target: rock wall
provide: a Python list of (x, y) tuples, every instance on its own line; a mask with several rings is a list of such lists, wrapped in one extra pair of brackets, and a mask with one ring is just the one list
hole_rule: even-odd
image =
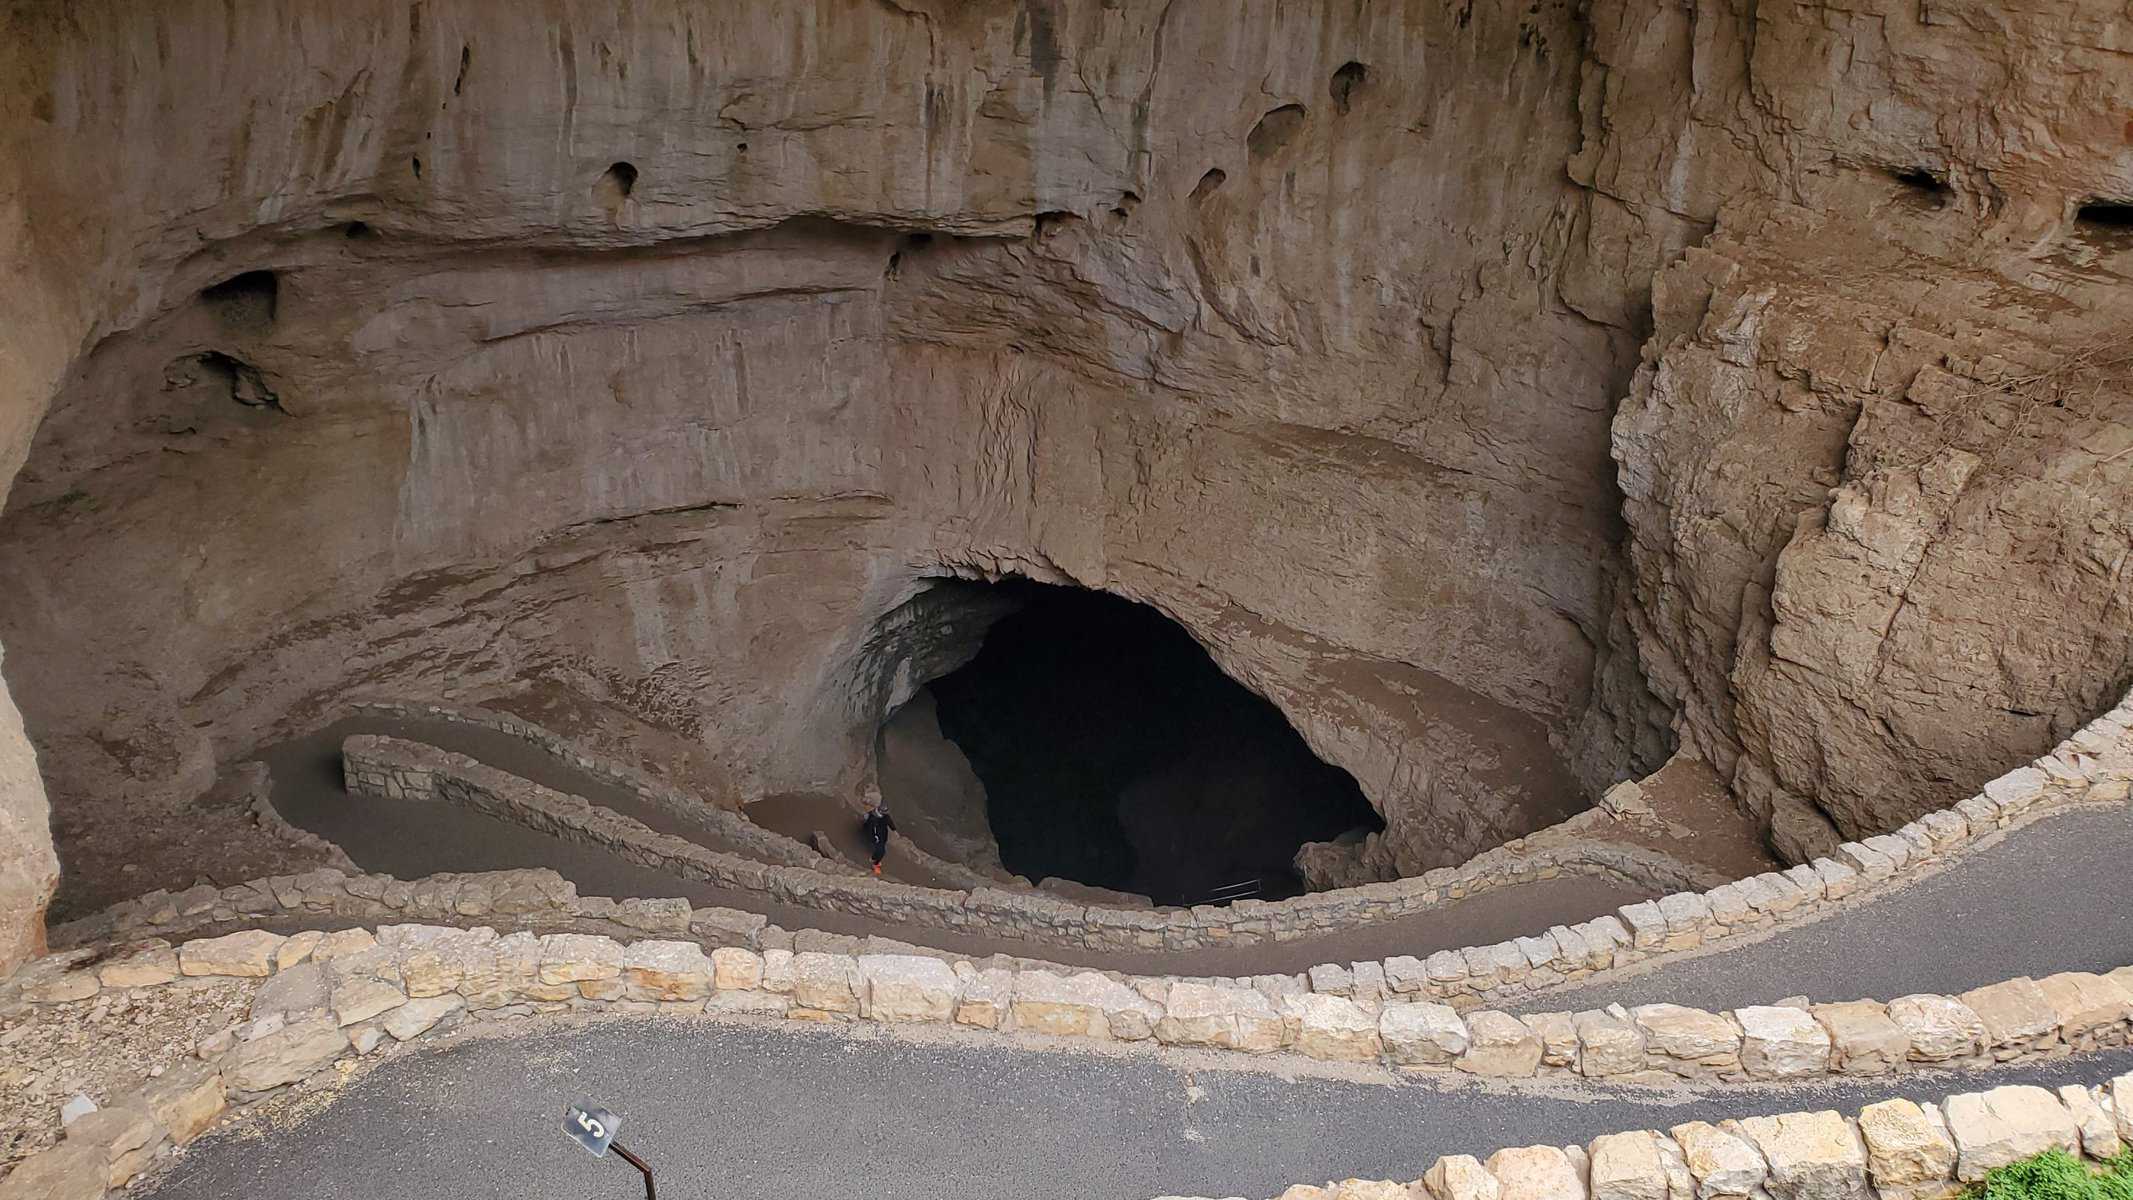
[[(865, 786), (882, 705), (880, 622), (940, 577), (1017, 574), (1114, 590), (1169, 612), (1363, 786), (1389, 824), (1363, 858), (1387, 874), (1437, 866), (1524, 831), (1523, 802), (1656, 767), (1678, 730), (1800, 856), (1933, 807), (2048, 745), (2126, 685), (2124, 388), (2087, 339), (2123, 312), (2126, 271), (2106, 202), (2133, 202), (2122, 5), (1692, 3), (1077, 3), (538, 4), (504, 15), (471, 3), (105, 3), (10, 5), (0, 74), (0, 261), (22, 285), (0, 314), (0, 465), (27, 461), (0, 522), (0, 642), (66, 828), (145, 838), (222, 763), (366, 686), (455, 698), (564, 687), (705, 744), (698, 789), (734, 797)], [(43, 796), (25, 781), (5, 792), (9, 819), (39, 825)], [(35, 897), (50, 866), (37, 845), (8, 885)], [(2069, 401), (2023, 399), (2037, 377), (2074, 380)]]

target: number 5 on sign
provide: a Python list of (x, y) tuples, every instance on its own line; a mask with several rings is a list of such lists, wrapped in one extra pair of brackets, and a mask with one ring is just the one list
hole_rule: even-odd
[(567, 1110), (562, 1125), (563, 1131), (596, 1157), (604, 1157), (613, 1141), (620, 1119), (607, 1110), (588, 1103), (572, 1104)]

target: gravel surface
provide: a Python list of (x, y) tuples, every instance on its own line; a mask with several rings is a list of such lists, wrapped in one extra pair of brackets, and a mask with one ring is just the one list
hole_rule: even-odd
[(101, 1104), (138, 1088), (151, 1075), (192, 1054), (199, 1041), (246, 1017), (253, 987), (236, 980), (187, 979), (163, 986), (104, 993), (90, 1000), (44, 1005), (22, 1003), (0, 1013), (0, 1095), (9, 1102), (0, 1105), (0, 1165), (9, 1164), (55, 1143), (60, 1135), (58, 1108), (78, 1093)]

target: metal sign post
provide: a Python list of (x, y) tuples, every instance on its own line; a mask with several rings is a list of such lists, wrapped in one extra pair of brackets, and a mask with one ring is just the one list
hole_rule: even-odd
[(605, 1109), (586, 1102), (572, 1105), (566, 1110), (562, 1125), (563, 1131), (595, 1157), (605, 1157), (611, 1148), (618, 1156), (641, 1173), (644, 1180), (646, 1200), (656, 1200), (656, 1189), (652, 1171), (642, 1159), (614, 1140), (620, 1119)]

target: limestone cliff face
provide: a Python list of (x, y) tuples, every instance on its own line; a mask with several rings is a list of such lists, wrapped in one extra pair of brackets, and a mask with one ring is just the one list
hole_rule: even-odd
[[(2126, 13), (2096, 0), (2006, 14), (1996, 5), (1625, 4), (850, 0), (754, 4), (112, 3), (13, 5), (0, 73), (0, 257), (24, 286), (0, 300), (0, 461), (22, 467), (0, 524), (0, 642), (59, 812), (152, 814), (205, 786), (218, 764), (315, 718), (352, 690), (476, 698), (539, 690), (692, 740), (691, 781), (719, 798), (863, 786), (882, 713), (982, 634), (984, 614), (911, 608), (934, 578), (1018, 575), (1108, 589), (1162, 607), (1359, 781), (1389, 822), (1356, 865), (1376, 875), (1444, 864), (1577, 808), (1593, 787), (1658, 764), (1679, 730), (1795, 848), (1909, 814), (2028, 754), (2127, 681), (2122, 621), (2123, 387), (2098, 383), (2080, 412), (1969, 396), (1967, 383), (2046, 370), (2124, 307), (2124, 260), (2066, 242), (2083, 199), (2131, 199)], [(1932, 460), (1906, 464), (1939, 411), (1972, 423)], [(1892, 173), (1918, 168), (1951, 185), (1932, 213)], [(9, 788), (6, 811), (41, 825), (41, 795)]]

